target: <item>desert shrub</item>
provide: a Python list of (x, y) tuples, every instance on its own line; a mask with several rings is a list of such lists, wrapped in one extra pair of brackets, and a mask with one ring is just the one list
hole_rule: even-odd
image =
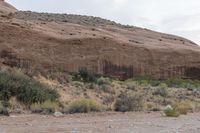
[(159, 86), (161, 82), (162, 81), (156, 80), (150, 80), (150, 85), (154, 87)]
[(100, 90), (105, 92), (106, 93), (111, 93), (111, 86), (110, 88), (111, 82), (109, 78), (107, 78), (101, 77), (97, 79), (97, 82), (96, 82), (99, 87)]
[(167, 117), (178, 117), (179, 115), (179, 114), (176, 108), (175, 108), (170, 105), (169, 104), (166, 108), (165, 106), (164, 113)]
[(175, 109), (176, 107), (176, 109), (179, 113), (180, 114), (186, 115), (191, 109), (192, 111), (192, 107), (190, 103), (188, 102), (177, 102), (179, 103), (175, 103), (173, 106)]
[(94, 83), (90, 83), (86, 85), (86, 88), (91, 89), (97, 89), (98, 87), (98, 85)]
[(31, 111), (34, 113), (39, 113), (44, 112), (49, 113), (53, 113), (59, 110), (60, 110), (59, 104), (57, 102), (53, 102), (49, 100), (47, 101), (46, 101), (42, 103), (35, 103), (30, 106)]
[(123, 92), (121, 93), (116, 101), (115, 106), (114, 104), (115, 110), (116, 111), (126, 112), (129, 111), (142, 111), (144, 106), (144, 102), (142, 101), (144, 101), (141, 95), (136, 93), (134, 93), (131, 91), (126, 91), (128, 92)]
[(111, 91), (111, 89), (109, 85), (104, 84), (100, 86), (99, 89), (104, 92), (106, 93), (110, 93)]
[(15, 98), (17, 97), (11, 97), (9, 101), (8, 102), (9, 106), (8, 106), (11, 112), (17, 113), (21, 113), (24, 108), (25, 110), (25, 106), (20, 102)]
[(161, 111), (161, 110), (160, 106), (155, 103), (151, 102), (153, 103), (147, 102), (145, 104), (145, 110), (149, 111), (153, 111), (158, 112), (156, 111)]
[(94, 112), (98, 112), (103, 110), (103, 106), (99, 103), (93, 100), (89, 99), (81, 99), (77, 100), (73, 102), (70, 104), (67, 112), (70, 113), (83, 113)]
[(78, 72), (72, 74), (72, 80), (76, 81), (87, 82), (96, 82), (97, 78), (95, 74), (88, 70), (87, 68), (83, 67), (79, 69)]
[(97, 79), (97, 84), (100, 85), (110, 85), (111, 83), (109, 78), (108, 78), (101, 77)]
[(20, 101), (28, 105), (29, 105), (36, 102), (43, 102), (47, 100), (50, 100), (55, 101), (59, 96), (57, 92), (55, 90), (51, 89), (50, 88), (31, 78), (27, 76), (22, 74), (18, 74), (11, 72), (0, 72), (0, 99), (5, 101), (9, 100), (11, 96), (15, 97)]
[(194, 111), (196, 112), (200, 112), (200, 103), (198, 102), (194, 102)]
[(134, 82), (128, 82), (127, 84), (126, 82), (127, 89), (130, 90), (135, 90), (137, 86)]
[(111, 94), (108, 95), (103, 97), (103, 104), (109, 105), (113, 103), (115, 100), (115, 96)]
[(157, 89), (156, 87), (156, 89), (153, 93), (153, 95), (159, 95), (163, 97), (166, 97), (168, 95), (167, 86), (165, 83), (161, 83)]
[(4, 107), (1, 101), (0, 103), (0, 112), (2, 112)]
[(140, 85), (145, 87), (150, 85), (149, 81), (147, 80), (139, 80), (137, 81), (138, 85)]
[(163, 83), (159, 84), (159, 87), (162, 89), (167, 89), (168, 88), (167, 84)]
[(0, 115), (2, 115), (9, 116), (9, 112), (8, 108), (5, 107), (1, 101), (0, 103)]
[(46, 88), (46, 87), (38, 82), (33, 82), (32, 84), (28, 84), (20, 88), (18, 93), (17, 96), (19, 100), (27, 104), (29, 104), (37, 102), (43, 102), (47, 100), (55, 101), (58, 97), (58, 93), (54, 90)]
[(151, 103), (145, 103), (145, 107), (148, 111), (153, 109), (154, 105)]

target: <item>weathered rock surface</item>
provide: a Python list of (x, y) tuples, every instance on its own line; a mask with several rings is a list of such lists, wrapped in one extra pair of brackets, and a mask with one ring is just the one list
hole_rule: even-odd
[(191, 41), (180, 37), (161, 33), (136, 27), (128, 26), (124, 26), (111, 21), (99, 18), (75, 15), (49, 14), (45, 13), (41, 14), (32, 12), (15, 12), (16, 9), (9, 6), (4, 6), (5, 2), (0, 1), (0, 9), (10, 7), (6, 12), (12, 13), (8, 15), (1, 15), (0, 20), (0, 60), (1, 64), (13, 67), (19, 67), (28, 71), (34, 71), (38, 72), (47, 71), (65, 71), (69, 72), (76, 71), (81, 67), (86, 67), (96, 73), (104, 74), (110, 76), (119, 77), (123, 79), (138, 76), (151, 75), (151, 76), (159, 79), (173, 77), (178, 77), (196, 79), (200, 79), (200, 47)]
[(0, 0), (0, 14), (1, 14), (4, 13), (2, 14), (13, 12), (17, 11), (16, 10), (16, 8), (15, 8), (11, 5), (7, 3), (3, 0)]

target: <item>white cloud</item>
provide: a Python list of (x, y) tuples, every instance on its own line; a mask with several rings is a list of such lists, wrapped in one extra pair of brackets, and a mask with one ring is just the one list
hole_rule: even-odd
[(199, 8), (200, 6), (200, 0), (34, 0), (30, 1), (26, 0), (6, 0), (16, 6), (18, 9), (25, 10), (29, 10), (43, 12), (48, 12), (69, 13), (87, 15), (98, 16), (116, 21), (121, 23), (126, 24), (144, 27), (163, 32), (171, 33), (183, 36), (192, 40), (200, 44), (200, 38), (198, 33), (200, 33), (200, 16), (199, 18), (200, 12)]

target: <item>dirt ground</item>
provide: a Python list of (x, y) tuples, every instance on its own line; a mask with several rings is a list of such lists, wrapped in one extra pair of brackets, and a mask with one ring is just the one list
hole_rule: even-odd
[(102, 113), (86, 114), (66, 115), (58, 118), (53, 116), (35, 115), (30, 114), (26, 115), (12, 115), (9, 117), (0, 117), (0, 133), (200, 133), (200, 113), (196, 113), (185, 116), (181, 116), (178, 118), (170, 118), (164, 117), (159, 113), (115, 113), (109, 112), (111, 113)]

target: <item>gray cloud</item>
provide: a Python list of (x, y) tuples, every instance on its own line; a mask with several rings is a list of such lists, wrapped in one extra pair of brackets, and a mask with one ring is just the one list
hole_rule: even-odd
[(11, 3), (21, 10), (29, 10), (41, 12), (67, 13), (97, 16), (113, 20), (119, 22), (123, 24), (127, 24), (142, 27), (149, 28), (153, 30), (170, 33), (186, 37), (200, 44), (200, 35), (199, 37), (200, 29), (200, 16), (199, 18), (200, 12), (200, 1), (198, 0), (138, 0), (34, 0), (30, 1), (26, 0), (6, 0)]

